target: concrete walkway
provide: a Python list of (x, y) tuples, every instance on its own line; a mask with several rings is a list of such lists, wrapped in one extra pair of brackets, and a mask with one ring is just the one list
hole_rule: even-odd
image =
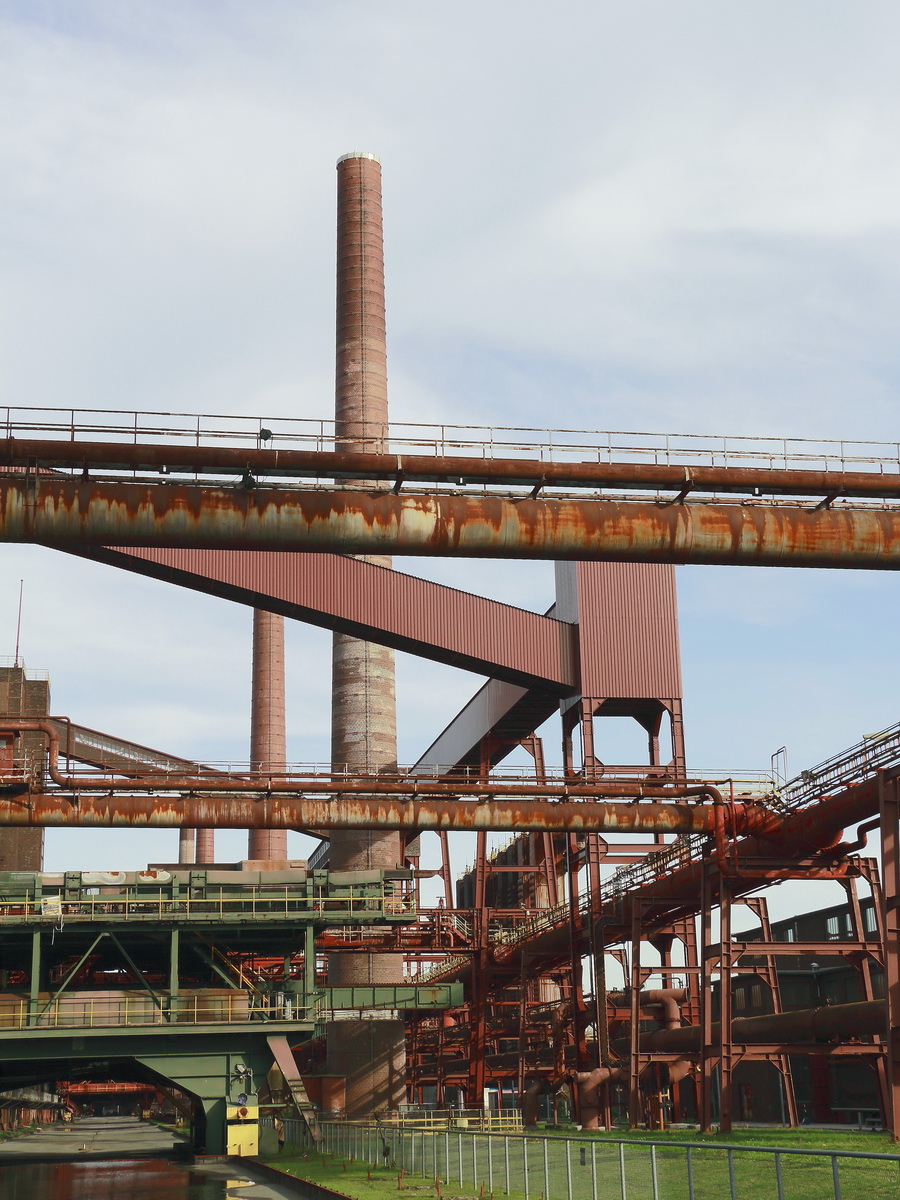
[(184, 1147), (185, 1143), (172, 1133), (153, 1124), (133, 1117), (118, 1116), (102, 1118), (81, 1118), (70, 1124), (59, 1123), (40, 1127), (38, 1132), (18, 1136), (0, 1143), (0, 1163), (25, 1160), (123, 1158), (162, 1155)]

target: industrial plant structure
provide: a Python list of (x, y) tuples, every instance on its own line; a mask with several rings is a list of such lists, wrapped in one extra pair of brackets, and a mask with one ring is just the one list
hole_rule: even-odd
[[(795, 780), (692, 777), (685, 754), (674, 564), (692, 562), (891, 569), (900, 559), (900, 468), (895, 451), (806, 455), (804, 446), (710, 439), (393, 426), (388, 421), (380, 166), (371, 155), (350, 154), (338, 162), (337, 400), (334, 422), (8, 409), (0, 439), (0, 540), (33, 542), (246, 605), (254, 610), (252, 722), (248, 769), (225, 772), (94, 731), (52, 711), (47, 684), (15, 663), (0, 674), (0, 1090), (65, 1079), (70, 1093), (104, 1075), (124, 1087), (148, 1082), (192, 1112), (197, 1142), (220, 1151), (267, 1105), (294, 1104), (314, 1130), (316, 1112), (385, 1113), (403, 1104), (514, 1107), (528, 1125), (564, 1097), (574, 1120), (588, 1129), (625, 1115), (633, 1126), (804, 1118), (795, 1081), (797, 1061), (846, 1064), (866, 1076), (884, 1125), (900, 1136), (899, 726), (864, 741)], [(331, 770), (288, 769), (284, 750), (284, 617), (334, 631)], [(393, 651), (472, 670), (486, 681), (412, 766), (397, 765)], [(543, 616), (392, 570), (391, 553), (556, 560), (556, 602)], [(179, 860), (135, 872), (41, 872), (41, 828), (90, 825), (179, 828)], [(772, 881), (835, 879), (847, 894), (838, 934), (775, 936), (762, 893)], [(815, 990), (785, 1002), (785, 961), (841, 962), (856, 985), (840, 997)], [(647, 740), (643, 763), (609, 762), (606, 718), (633, 719)], [(246, 862), (215, 863), (214, 829), (250, 829)], [(455, 882), (447, 834), (464, 828), (477, 833), (476, 863)], [(321, 843), (307, 863), (287, 859), (287, 829), (310, 831)], [(537, 730), (559, 713), (560, 767), (553, 767)], [(750, 906), (754, 935), (732, 933), (733, 907)], [(423, 904), (422, 877), (441, 879), (440, 903)], [(423, 839), (436, 839), (438, 867), (423, 868)], [(518, 747), (529, 753), (529, 772), (503, 766)], [(868, 834), (881, 833), (880, 861), (866, 852)]]

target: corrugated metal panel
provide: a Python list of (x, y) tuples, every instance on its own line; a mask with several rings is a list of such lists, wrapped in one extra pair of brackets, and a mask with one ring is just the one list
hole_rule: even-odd
[(573, 630), (560, 621), (387, 569), (359, 559), (329, 554), (140, 548), (90, 551), (84, 555), (255, 606), (270, 607), (263, 598), (276, 599), (276, 610), (288, 616), (527, 687), (540, 686), (567, 695), (574, 685), (572, 657)]
[(591, 697), (608, 697), (673, 699), (682, 697), (675, 574), (671, 565), (600, 562), (563, 563), (562, 597), (558, 599), (558, 611), (567, 615), (571, 610), (574, 581), (577, 591), (582, 694)]

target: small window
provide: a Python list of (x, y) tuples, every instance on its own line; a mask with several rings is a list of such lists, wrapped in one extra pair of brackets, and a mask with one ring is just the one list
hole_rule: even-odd
[(867, 907), (863, 910), (863, 915), (864, 929), (866, 933), (875, 933), (877, 930), (877, 924), (874, 904)]
[(828, 940), (836, 940), (840, 938), (840, 919), (838, 915), (828, 916), (826, 923), (826, 932)]
[(761, 1008), (763, 1001), (762, 984), (759, 982), (754, 982), (750, 990), (750, 1003), (753, 1008)]
[(788, 943), (792, 943), (796, 941), (796, 931), (795, 926), (791, 925), (783, 928), (781, 932), (781, 941)]

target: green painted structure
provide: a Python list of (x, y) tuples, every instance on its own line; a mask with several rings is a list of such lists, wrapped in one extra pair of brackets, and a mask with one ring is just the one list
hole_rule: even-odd
[(450, 1007), (461, 1002), (460, 984), (417, 985), (405, 982), (360, 988), (326, 988), (316, 981), (317, 940), (339, 928), (351, 935), (415, 922), (411, 872), (399, 870), (345, 873), (294, 869), (264, 872), (183, 866), (135, 872), (0, 873), (0, 1090), (55, 1078), (132, 1077), (178, 1087), (194, 1099), (194, 1141), (209, 1153), (225, 1152), (226, 1106), (252, 1101), (273, 1064), (272, 1038), (282, 1037), (295, 1046), (318, 1034), (336, 1011), (360, 1012)]

